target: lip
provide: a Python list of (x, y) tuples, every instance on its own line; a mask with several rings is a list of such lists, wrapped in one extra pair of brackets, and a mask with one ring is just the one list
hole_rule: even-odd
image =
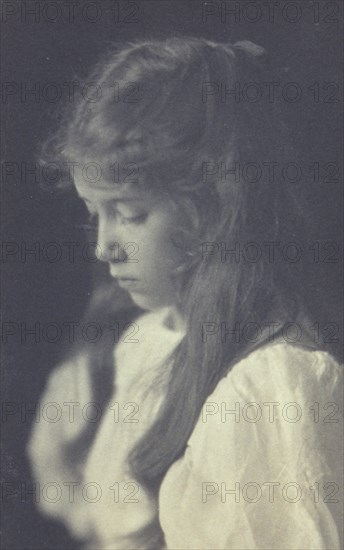
[(117, 282), (121, 288), (123, 288), (127, 290), (135, 290), (141, 287), (140, 283), (137, 279), (121, 277), (116, 277)]

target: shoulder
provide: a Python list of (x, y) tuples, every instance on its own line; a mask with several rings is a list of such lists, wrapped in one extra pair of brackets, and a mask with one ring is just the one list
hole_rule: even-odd
[(240, 410), (240, 414), (256, 413), (257, 417), (265, 411), (281, 412), (289, 410), (291, 415), (293, 409), (295, 415), (303, 416), (303, 425), (305, 420), (304, 410), (309, 411), (311, 407), (323, 408), (333, 401), (338, 411), (342, 401), (343, 367), (327, 352), (303, 348), (283, 342), (277, 342), (270, 345), (263, 346), (248, 355), (236, 363), (226, 376), (220, 381), (213, 392), (207, 399), (203, 407), (209, 408), (209, 402), (214, 402), (221, 410), (225, 410), (227, 402)]
[(314, 397), (320, 392), (323, 397), (325, 392), (329, 395), (337, 389), (343, 374), (343, 368), (329, 353), (318, 350), (312, 350), (289, 344), (285, 342), (278, 342), (264, 346), (253, 352), (238, 362), (231, 370), (219, 383), (214, 392), (218, 396), (225, 395), (228, 390), (234, 391), (243, 396), (249, 397), (266, 396), (282, 396), (286, 397), (286, 392), (295, 396)]
[[(220, 463), (228, 467), (229, 456), (233, 462), (233, 467), (237, 468), (242, 461), (247, 462), (251, 459), (265, 465), (269, 463), (281, 468), (281, 463), (294, 462), (296, 472), (302, 457), (332, 447), (336, 449), (342, 426), (342, 368), (329, 353), (318, 351), (311, 351), (284, 343), (275, 343), (256, 350), (238, 362), (218, 384), (213, 392), (205, 401), (198, 421), (188, 443), (194, 457), (207, 456), (207, 468), (211, 470), (218, 468)], [(277, 449), (280, 457), (276, 459)]]
[[(343, 434), (343, 419), (340, 412), (341, 384), (341, 367), (330, 354), (320, 351), (312, 351), (282, 342), (277, 342), (258, 349), (239, 361), (218, 384), (212, 394), (208, 396), (187, 446), (184, 457), (171, 468), (162, 490), (162, 504), (170, 511), (170, 500), (175, 498), (176, 510), (183, 510), (177, 518), (178, 530), (186, 540), (197, 541), (200, 548), (340, 548), (339, 535), (341, 522), (339, 504), (326, 504), (339, 501), (328, 497), (338, 493), (343, 484), (341, 451)], [(209, 541), (209, 517), (216, 526)], [(313, 490), (318, 487), (321, 495), (316, 501)], [(171, 529), (171, 542), (175, 527), (175, 520)], [(191, 509), (193, 521), (189, 520)], [(164, 524), (169, 527), (167, 517)]]

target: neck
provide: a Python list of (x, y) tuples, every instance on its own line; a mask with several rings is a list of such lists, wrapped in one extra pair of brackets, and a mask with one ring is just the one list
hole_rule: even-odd
[(175, 305), (169, 307), (166, 317), (164, 319), (164, 325), (169, 329), (176, 332), (185, 332), (186, 326), (185, 320), (179, 308)]

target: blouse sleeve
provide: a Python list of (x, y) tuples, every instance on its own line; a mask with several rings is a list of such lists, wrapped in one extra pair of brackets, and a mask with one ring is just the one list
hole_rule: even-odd
[(94, 411), (85, 411), (90, 401), (90, 386), (87, 378), (86, 359), (81, 355), (69, 363), (62, 364), (53, 371), (49, 378), (39, 403), (40, 414), (33, 426), (27, 449), (33, 475), (39, 488), (39, 500), (37, 504), (41, 512), (56, 519), (63, 521), (75, 537), (82, 538), (89, 536), (88, 532), (87, 509), (81, 495), (82, 477), (78, 464), (69, 460), (65, 452), (66, 446), (76, 440), (87, 424), (87, 419)]
[(169, 549), (222, 549), (249, 550), (276, 549), (295, 550), (342, 549), (340, 527), (343, 508), (343, 488), (342, 463), (343, 433), (341, 368), (330, 355), (324, 352), (312, 352), (281, 343), (258, 350), (236, 365), (220, 383), (204, 405), (201, 416), (190, 439), (185, 456), (172, 466), (164, 480), (160, 494), (161, 522)]

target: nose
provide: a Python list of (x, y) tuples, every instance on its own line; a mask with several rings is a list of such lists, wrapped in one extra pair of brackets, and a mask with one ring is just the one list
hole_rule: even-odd
[(112, 220), (108, 220), (100, 217), (98, 227), (98, 237), (97, 241), (98, 249), (101, 255), (101, 260), (107, 262), (125, 262), (127, 259), (127, 255), (124, 249), (125, 244), (121, 238), (116, 228), (116, 223)]

